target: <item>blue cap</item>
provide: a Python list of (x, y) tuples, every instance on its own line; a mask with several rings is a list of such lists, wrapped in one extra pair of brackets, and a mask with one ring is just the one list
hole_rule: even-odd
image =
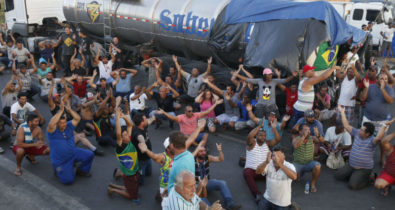
[(48, 63), (44, 58), (40, 58), (39, 61), (40, 65), (42, 63), (48, 64)]

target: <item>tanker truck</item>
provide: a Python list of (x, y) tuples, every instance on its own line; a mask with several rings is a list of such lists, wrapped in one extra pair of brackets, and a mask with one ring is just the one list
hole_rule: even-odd
[(65, 0), (63, 7), (64, 16), (69, 24), (73, 24), (91, 36), (103, 40), (106, 45), (112, 36), (117, 36), (122, 42), (122, 46), (126, 48), (143, 43), (147, 43), (153, 40), (157, 47), (170, 53), (177, 52), (182, 54), (186, 57), (197, 60), (213, 56), (220, 64), (229, 65), (236, 64), (239, 58), (243, 58), (246, 66), (276, 66), (287, 72), (293, 71), (303, 64), (313, 65), (322, 54), (324, 61), (323, 69), (334, 63), (339, 49), (338, 45), (348, 42), (362, 43), (365, 33), (360, 30), (348, 25), (330, 4), (326, 2), (315, 2), (305, 3), (274, 0), (265, 2), (246, 0), (105, 0)]

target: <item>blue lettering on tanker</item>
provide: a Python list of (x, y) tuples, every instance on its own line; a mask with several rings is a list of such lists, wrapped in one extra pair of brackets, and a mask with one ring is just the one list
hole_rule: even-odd
[(193, 12), (189, 12), (185, 15), (186, 14), (172, 14), (170, 10), (166, 9), (160, 13), (160, 27), (168, 31), (173, 31), (173, 32), (189, 34), (194, 34), (201, 37), (205, 37), (208, 36), (212, 26), (213, 26), (215, 20), (213, 17), (210, 21), (208, 18), (193, 15)]

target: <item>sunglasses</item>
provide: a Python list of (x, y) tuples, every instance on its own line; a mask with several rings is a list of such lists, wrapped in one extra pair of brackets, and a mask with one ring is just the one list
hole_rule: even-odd
[(188, 110), (185, 112), (193, 112), (193, 110)]

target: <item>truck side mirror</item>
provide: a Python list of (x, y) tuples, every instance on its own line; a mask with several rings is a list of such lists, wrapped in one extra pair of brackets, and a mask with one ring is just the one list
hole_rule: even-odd
[(383, 13), (383, 19), (386, 24), (391, 23), (393, 20), (393, 18), (391, 10), (389, 10), (386, 8), (384, 8)]

